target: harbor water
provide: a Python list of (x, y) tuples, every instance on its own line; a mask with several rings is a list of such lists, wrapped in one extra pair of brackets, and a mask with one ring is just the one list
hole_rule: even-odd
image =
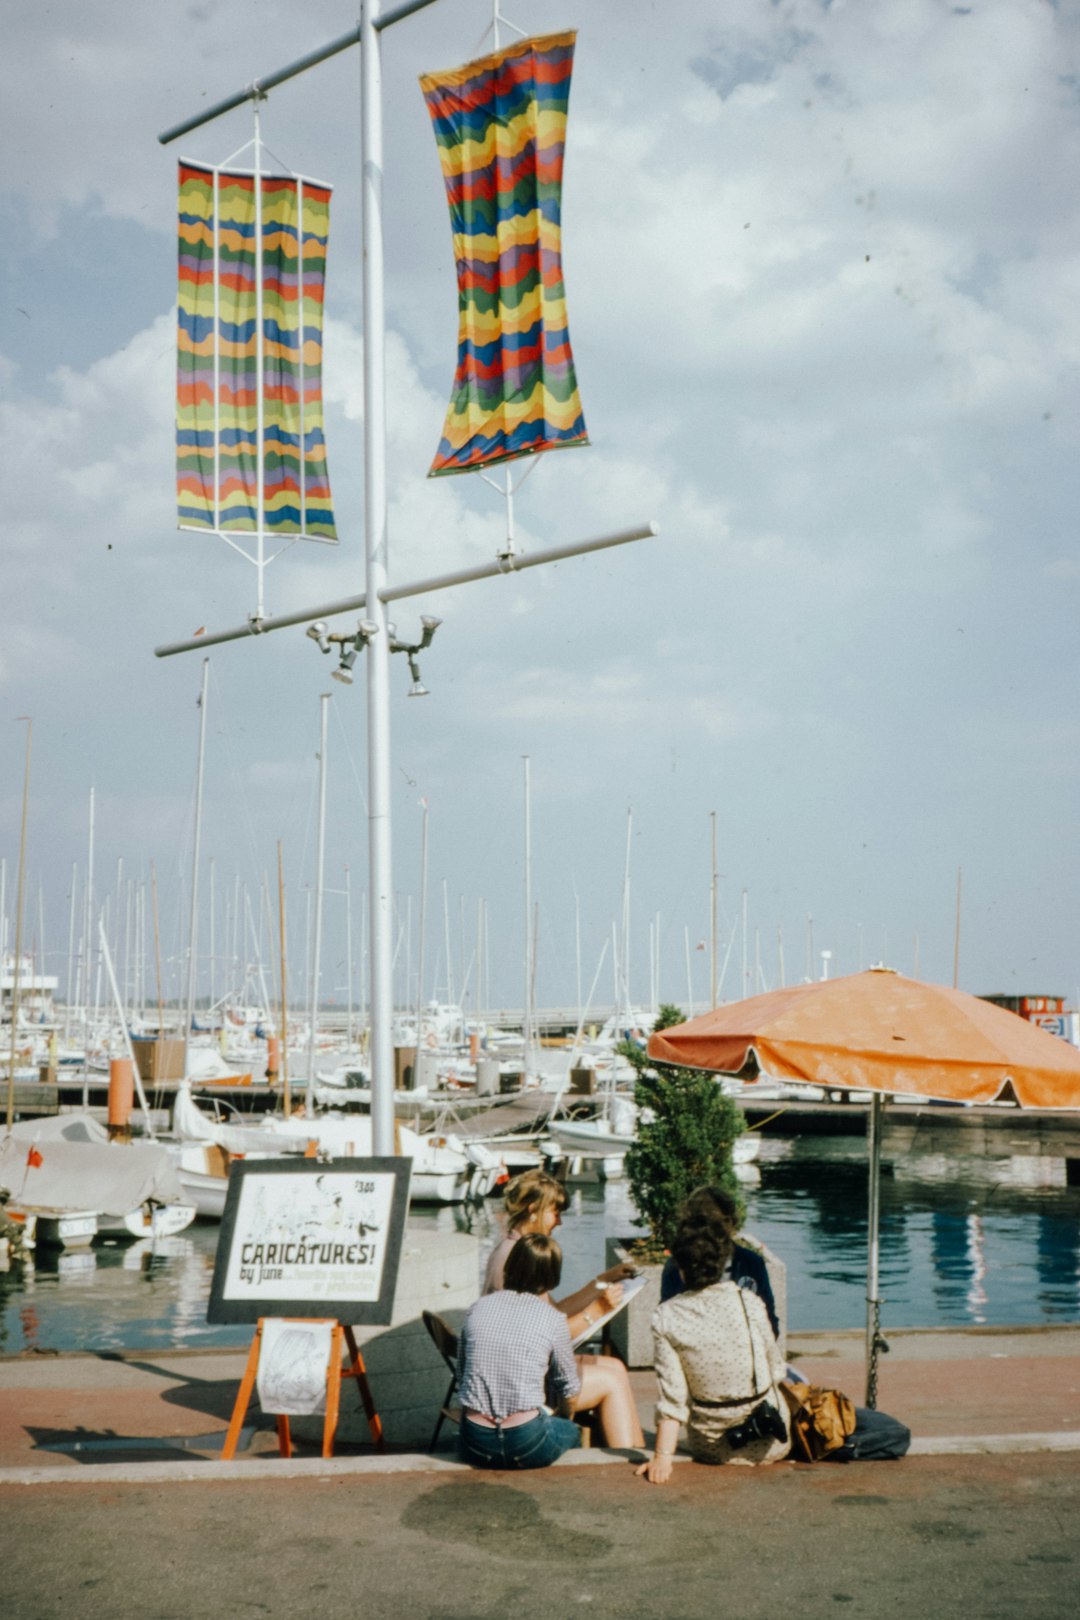
[[(1080, 1188), (1040, 1187), (990, 1180), (978, 1161), (956, 1161), (937, 1180), (887, 1174), (882, 1185), (881, 1285), (884, 1328), (1080, 1324)], [(200, 1225), (157, 1245), (100, 1240), (88, 1252), (44, 1255), (0, 1273), (0, 1355), (78, 1351), (155, 1350), (244, 1345), (250, 1341), (251, 1327), (208, 1325), (206, 1313), (218, 1233), (217, 1225)], [(858, 1329), (865, 1321), (867, 1175), (864, 1140), (841, 1138), (815, 1145), (812, 1158), (779, 1143), (763, 1144), (760, 1184), (746, 1187), (747, 1231), (763, 1241), (788, 1263), (788, 1326), (795, 1331)], [(633, 1235), (638, 1225), (624, 1181), (575, 1185), (559, 1236), (565, 1252), (564, 1288), (571, 1290), (604, 1266), (605, 1238)], [(471, 1230), (481, 1239), (481, 1262), (503, 1231), (500, 1203), (493, 1198), (477, 1209), (449, 1208), (413, 1211), (408, 1219), (417, 1227)]]

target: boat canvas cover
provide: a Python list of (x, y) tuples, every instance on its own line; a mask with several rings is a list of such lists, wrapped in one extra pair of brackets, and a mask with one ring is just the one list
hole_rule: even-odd
[[(248, 1124), (228, 1124), (212, 1119), (202, 1112), (193, 1096), (189, 1081), (179, 1083), (175, 1094), (172, 1125), (174, 1138), (181, 1143), (215, 1144), (231, 1155), (270, 1155), (290, 1150), (292, 1142), (283, 1140), (275, 1128), (273, 1120), (265, 1117)], [(299, 1150), (306, 1146), (307, 1135)], [(366, 1128), (370, 1137), (370, 1124)], [(308, 1135), (316, 1134), (309, 1130)]]
[(423, 75), (420, 81), (434, 129), (450, 211), (458, 285), (459, 325), (457, 367), (442, 437), (428, 476), (460, 473), (541, 451), (588, 443), (569, 338), (561, 254), (561, 194), (567, 111), (576, 34), (569, 32), (529, 39), (457, 69)]
[(331, 189), (291, 174), (256, 176), (182, 161), (179, 167), (179, 251), (177, 417), (178, 527), (233, 534), (264, 533), (334, 542), (337, 538), (327, 470), (322, 385), (324, 283)]
[(102, 1214), (124, 1216), (150, 1200), (162, 1204), (182, 1201), (182, 1191), (174, 1162), (165, 1148), (153, 1143), (109, 1143), (105, 1128), (90, 1116), (75, 1115), (18, 1124), (0, 1142), (0, 1186), (10, 1191), (12, 1203), (25, 1210), (56, 1211), (92, 1210)]

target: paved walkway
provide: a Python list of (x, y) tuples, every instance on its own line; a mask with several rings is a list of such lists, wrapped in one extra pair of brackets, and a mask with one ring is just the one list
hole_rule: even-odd
[[(216, 1457), (245, 1359), (236, 1354), (28, 1357), (0, 1362), (0, 1543), (4, 1620), (200, 1620), (218, 1614), (292, 1620), (298, 1615), (362, 1612), (366, 1620), (496, 1620), (547, 1612), (606, 1620), (710, 1620), (717, 1611), (750, 1620), (794, 1614), (801, 1620), (1072, 1620), (1076, 1612), (1080, 1499), (1080, 1329), (1021, 1332), (897, 1333), (880, 1375), (880, 1405), (907, 1420), (916, 1435), (912, 1456), (899, 1463), (707, 1469), (684, 1460), (662, 1490), (637, 1479), (627, 1458), (600, 1451), (572, 1454), (552, 1469), (531, 1474), (479, 1473), (416, 1453), (278, 1459), (272, 1429), (254, 1428), (235, 1463)], [(859, 1335), (794, 1335), (791, 1354), (810, 1378), (863, 1395)], [(644, 1420), (651, 1422), (652, 1374), (634, 1374)]]
[[(253, 1401), (240, 1453), (230, 1465), (220, 1462), (219, 1451), (244, 1366), (244, 1353), (215, 1351), (162, 1355), (29, 1355), (0, 1362), (0, 1484), (86, 1480), (105, 1470), (113, 1481), (145, 1482), (215, 1477), (220, 1479), (457, 1470), (451, 1443), (437, 1457), (405, 1450), (378, 1454), (368, 1447), (353, 1447), (325, 1463), (309, 1444), (289, 1463), (278, 1458), (272, 1420), (262, 1419)], [(878, 1404), (906, 1422), (914, 1432), (913, 1455), (1080, 1450), (1080, 1328), (1007, 1331), (967, 1329), (895, 1333), (880, 1370)], [(788, 1353), (810, 1382), (844, 1389), (861, 1405), (865, 1394), (861, 1334), (793, 1334)], [(646, 1433), (651, 1429), (654, 1382), (651, 1372), (632, 1375)], [(559, 1466), (593, 1468), (625, 1460), (601, 1450), (568, 1455)], [(342, 1400), (356, 1398), (346, 1384)]]

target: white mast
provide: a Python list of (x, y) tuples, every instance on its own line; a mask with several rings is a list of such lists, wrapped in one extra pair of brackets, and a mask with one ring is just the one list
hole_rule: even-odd
[[(73, 996), (75, 926), (76, 912), (77, 863), (73, 862), (72, 869), (69, 921), (68, 964), (66, 982), (64, 1034), (65, 1045), (70, 1039), (71, 1015)], [(0, 900), (0, 912), (2, 912), (2, 900)]]
[(452, 1006), (455, 999), (455, 987), (452, 966), (451, 937), (448, 897), (448, 883), (446, 877), (442, 880), (444, 923), (444, 934), (447, 963), (446, 970), (447, 994), (447, 1003)]
[(184, 1077), (188, 1075), (190, 1040), (195, 1008), (197, 972), (197, 910), (201, 831), (204, 764), (209, 666), (209, 658), (204, 658), (200, 696), (198, 701), (200, 710), (199, 743), (196, 782), (189, 932), (189, 948), (184, 1040)]
[(531, 815), (530, 762), (529, 755), (524, 755), (524, 836), (525, 840), (524, 863), (525, 905), (525, 995), (523, 1011), (523, 1081), (527, 1081), (531, 1058), (533, 1014), (533, 943), (532, 920)]
[(84, 955), (85, 973), (83, 989), (87, 1016), (89, 1012), (90, 996), (90, 969), (92, 946), (94, 847), (95, 815), (95, 789), (91, 785), (89, 801), (88, 855), (85, 901), (84, 928)]
[(346, 1032), (347, 1046), (351, 1048), (353, 1041), (353, 987), (351, 878), (349, 866), (345, 865), (346, 935), (347, 1027)]
[(416, 1054), (414, 1062), (414, 1087), (418, 1082), (419, 1060), (423, 1038), (422, 1026), (425, 956), (426, 914), (428, 870), (429, 807), (425, 798), (422, 802), (422, 821), (418, 948), (418, 967), (416, 991)]
[(17, 887), (15, 934), (15, 951), (10, 1016), (11, 1037), (7, 1089), (7, 1132), (11, 1132), (14, 1120), (14, 1095), (19, 993), (22, 947), (22, 929), (26, 836), (32, 737), (32, 719), (26, 716), (28, 726), (26, 747)]
[(319, 800), (316, 863), (315, 907), (310, 1003), (310, 1017), (305, 1113), (308, 1118), (314, 1117), (315, 1052), (318, 1022), (323, 902), (327, 765), (327, 735), (328, 709), (331, 693), (320, 694)]

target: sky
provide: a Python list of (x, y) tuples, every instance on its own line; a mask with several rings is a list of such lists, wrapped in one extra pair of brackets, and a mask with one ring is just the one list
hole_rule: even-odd
[[(505, 15), (528, 33), (578, 29), (562, 199), (566, 305), (590, 447), (541, 457), (515, 500), (519, 545), (530, 552), (656, 520), (656, 539), (397, 606), (398, 630), (412, 636), (423, 610), (445, 621), (421, 664), (428, 697), (409, 700), (403, 659), (392, 663), (393, 850), (400, 994), (415, 995), (423, 801), (430, 829), (424, 994), (521, 1006), (524, 983), (525, 755), (528, 760), (538, 1004), (610, 1003), (629, 870), (629, 995), (706, 1004), (714, 829), (723, 998), (876, 962), (941, 983), (957, 982), (974, 993), (1078, 994), (1078, 809), (1080, 217), (1070, 182), (1080, 160), (1080, 17), (1048, 0), (893, 0), (877, 6), (810, 0), (519, 0)], [(0, 417), (6, 518), (0, 543), (0, 843), (11, 946), (28, 716), (33, 717), (24, 940), (65, 982), (73, 909), (81, 932), (94, 790), (94, 889), (132, 994), (139, 904), (149, 920), (152, 867), (167, 991), (180, 982), (190, 880), (201, 658), (155, 659), (154, 645), (242, 622), (254, 606), (254, 570), (218, 539), (176, 531), (173, 465), (177, 158), (223, 162), (252, 138), (248, 106), (164, 148), (157, 133), (355, 27), (357, 5), (340, 0), (68, 1), (7, 7), (1, 74)], [(330, 689), (323, 996), (347, 999), (346, 867), (351, 898), (353, 983), (363, 979), (367, 740), (363, 682), (340, 688), (301, 627), (211, 651), (201, 875), (200, 954), (208, 952), (212, 870), (216, 995), (239, 979), (236, 911), (275, 909), (280, 842), (289, 920), (290, 986), (301, 995), (314, 881), (320, 693)], [(418, 74), (463, 63), (491, 49), (489, 0), (444, 0), (383, 33), (391, 582), (490, 562), (505, 536), (502, 501), (476, 477), (428, 479), (456, 361), (456, 292), (448, 211)], [(340, 546), (295, 544), (268, 570), (267, 609), (282, 614), (364, 590), (359, 54), (355, 49), (273, 91), (261, 112), (263, 140), (281, 166), (333, 183), (326, 311), (327, 444)]]

